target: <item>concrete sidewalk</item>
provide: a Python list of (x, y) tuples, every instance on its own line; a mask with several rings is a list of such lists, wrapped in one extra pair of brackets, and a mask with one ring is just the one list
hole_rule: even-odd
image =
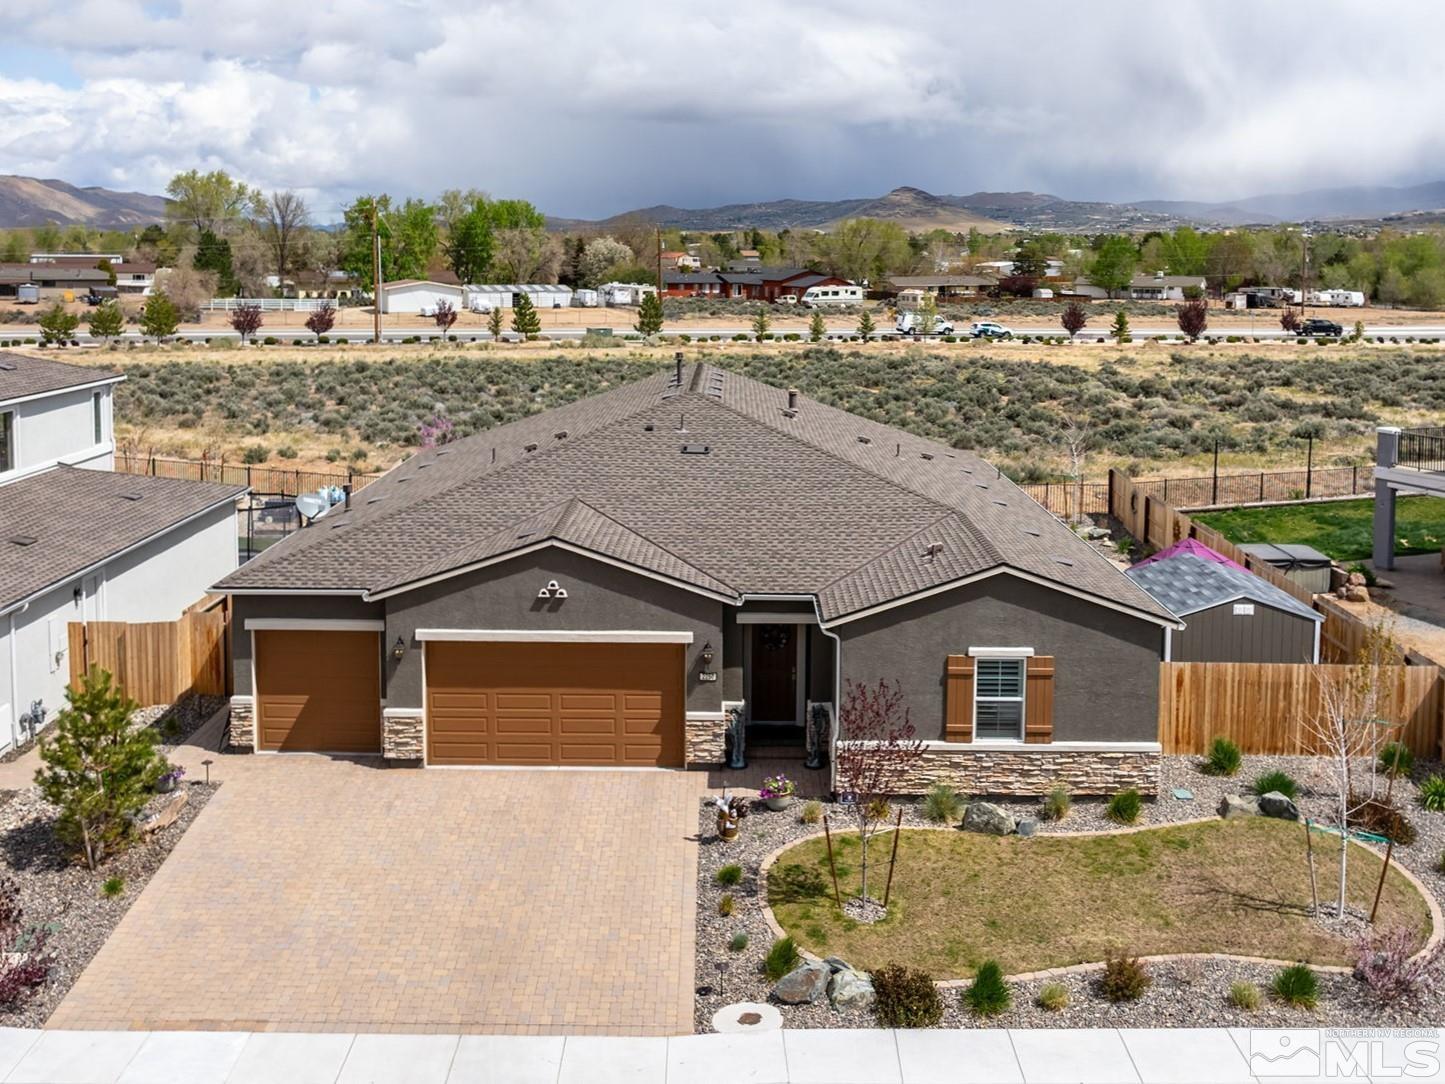
[(0, 1029), (0, 1080), (8, 1084), (494, 1084), (652, 1084), (968, 1084), (1061, 1084), (1065, 1082), (1211, 1084), (1263, 1081), (1445, 1081), (1441, 1060), (1442, 1032), (1207, 1029), (1075, 1030), (790, 1030), (748, 1035), (689, 1035), (670, 1038), (323, 1034), (220, 1032), (106, 1032)]

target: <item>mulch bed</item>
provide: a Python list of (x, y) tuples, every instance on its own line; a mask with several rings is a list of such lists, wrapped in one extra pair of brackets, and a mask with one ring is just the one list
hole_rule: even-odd
[[(1239, 962), (1189, 960), (1149, 965), (1154, 984), (1137, 1003), (1108, 1003), (1095, 992), (1096, 974), (1071, 975), (1057, 980), (1070, 990), (1070, 1004), (1062, 1011), (1046, 1011), (1033, 1001), (1047, 980), (1011, 983), (1014, 1004), (1007, 1012), (984, 1023), (963, 1008), (959, 988), (943, 989), (944, 1027), (1303, 1027), (1334, 1026), (1435, 1027), (1445, 1018), (1445, 983), (1438, 973), (1423, 993), (1406, 1004), (1382, 1005), (1352, 976), (1319, 973), (1320, 1003), (1314, 1011), (1287, 1008), (1267, 994), (1278, 967)], [(792, 841), (817, 833), (821, 826), (801, 823), (802, 801), (779, 813), (756, 801), (733, 843), (717, 839), (714, 807), (704, 802), (699, 811), (699, 864), (697, 888), (695, 1029), (710, 1032), (712, 1015), (724, 1005), (739, 1001), (768, 1001), (772, 985), (760, 971), (771, 940), (758, 890), (759, 863), (769, 854)], [(1225, 780), (1202, 774), (1198, 757), (1168, 756), (1163, 759), (1160, 799), (1146, 803), (1139, 824), (1161, 825), (1213, 815), (1222, 795), (1247, 793), (1253, 778), (1276, 768), (1287, 772), (1304, 788), (1298, 802), (1304, 816), (1322, 819), (1329, 807), (1315, 758), (1246, 756), (1239, 775)], [(1445, 848), (1445, 814), (1425, 812), (1417, 804), (1415, 782), (1443, 769), (1438, 762), (1419, 761), (1410, 780), (1397, 780), (1394, 798), (1419, 832), (1415, 844), (1395, 847), (1394, 859), (1416, 876), (1437, 901), (1445, 900), (1445, 875), (1439, 867)], [(785, 1027), (876, 1027), (871, 1011), (836, 1012), (824, 998), (811, 1005), (779, 1005)], [(1105, 817), (1102, 800), (1079, 800), (1063, 822), (1039, 824), (1040, 833), (1094, 831), (1118, 828)], [(1231, 984), (1237, 981), (1252, 982), (1265, 994), (1260, 1008), (1252, 1012), (1236, 1009), (1227, 1001)], [(743, 867), (743, 879), (736, 887), (715, 884), (715, 871), (731, 863)], [(1037, 816), (1038, 801), (1004, 800), (997, 802), (1017, 815)], [(847, 813), (838, 805), (822, 803), (835, 831), (848, 829)], [(915, 802), (904, 804), (904, 827), (925, 825)], [(720, 916), (717, 903), (724, 894), (732, 894), (736, 907), (729, 917)], [(732, 953), (728, 943), (738, 931), (749, 935), (746, 949)], [(1176, 786), (1190, 789), (1193, 799), (1184, 802), (1170, 796)], [(1330, 876), (1322, 877), (1322, 904), (1328, 900)]]
[[(54, 960), (47, 981), (14, 1007), (0, 1010), (0, 1027), (39, 1027), (46, 1021), (220, 785), (185, 784), (189, 797), (175, 823), (103, 863), (99, 871), (89, 871), (60, 846), (53, 833), (54, 809), (35, 789), (13, 792), (10, 802), (0, 804), (0, 873), (17, 888), (26, 926), (49, 929), (48, 949)], [(102, 884), (111, 877), (124, 878), (124, 890), (114, 898), (103, 895)], [(156, 794), (144, 813), (154, 812), (171, 796)]]

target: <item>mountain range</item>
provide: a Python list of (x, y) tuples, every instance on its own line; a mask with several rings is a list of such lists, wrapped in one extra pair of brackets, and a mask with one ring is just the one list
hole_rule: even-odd
[(31, 227), (52, 224), (63, 226), (81, 225), (99, 228), (128, 228), (164, 220), (167, 201), (164, 197), (134, 192), (119, 192), (100, 187), (78, 187), (61, 180), (41, 179), (12, 175), (0, 175), (0, 228)]

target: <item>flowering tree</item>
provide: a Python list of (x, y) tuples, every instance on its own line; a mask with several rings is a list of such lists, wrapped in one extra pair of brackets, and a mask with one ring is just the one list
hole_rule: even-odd
[(325, 303), (310, 312), (306, 320), (305, 325), (318, 339), (332, 330), (336, 319), (336, 310), (329, 303)]
[(1282, 328), (1285, 332), (1293, 334), (1298, 333), (1300, 326), (1300, 319), (1296, 311), (1292, 308), (1286, 308), (1280, 316), (1280, 323)]
[(1061, 316), (1061, 324), (1072, 340), (1086, 325), (1087, 321), (1087, 314), (1084, 308), (1077, 302), (1071, 302), (1064, 310)]
[(447, 339), (450, 328), (454, 325), (458, 318), (457, 311), (451, 303), (445, 300), (439, 300), (434, 308), (433, 317), (437, 327), (442, 331), (443, 341)]
[(420, 443), (423, 448), (430, 448), (450, 443), (455, 437), (453, 422), (442, 413), (439, 412), (420, 425)]
[(230, 318), (231, 327), (240, 335), (243, 344), (263, 326), (263, 316), (261, 306), (254, 304), (239, 304), (232, 312)]
[(861, 846), (860, 863), (860, 898), (865, 905), (868, 901), (868, 848), (871, 837), (886, 824), (889, 813), (888, 799), (903, 790), (911, 772), (923, 754), (923, 742), (916, 738), (901, 688), (882, 679), (874, 686), (848, 681), (839, 719), (840, 741), (835, 755), (837, 787), (857, 824)]
[(1207, 303), (1202, 299), (1192, 299), (1176, 307), (1177, 322), (1181, 331), (1192, 343), (1207, 329)]

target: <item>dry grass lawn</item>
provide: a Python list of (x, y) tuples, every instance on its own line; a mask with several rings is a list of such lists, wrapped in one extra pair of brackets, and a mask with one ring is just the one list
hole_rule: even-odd
[[(780, 858), (768, 875), (768, 898), (782, 927), (803, 947), (819, 955), (838, 955), (867, 970), (892, 962), (922, 968), (937, 979), (967, 977), (980, 962), (993, 957), (1010, 974), (1100, 960), (1112, 949), (1144, 954), (1215, 951), (1330, 964), (1349, 964), (1349, 944), (1309, 918), (1310, 893), (1302, 827), (1281, 820), (1261, 819), (1207, 822), (1106, 836), (1060, 835), (1000, 838), (958, 831), (905, 830), (901, 838), (888, 918), (872, 927), (844, 917), (833, 901), (824, 840), (806, 840)], [(1392, 868), (1381, 904), (1381, 926), (1405, 924), (1425, 939), (1430, 929), (1429, 906), (1414, 886)], [(1380, 873), (1380, 859), (1358, 846), (1350, 854), (1349, 900), (1367, 909)], [(858, 891), (856, 836), (835, 837), (843, 898)], [(1327, 898), (1335, 876), (1338, 842), (1315, 835), (1321, 895)], [(881, 836), (870, 848), (870, 895), (881, 896), (890, 840)]]

